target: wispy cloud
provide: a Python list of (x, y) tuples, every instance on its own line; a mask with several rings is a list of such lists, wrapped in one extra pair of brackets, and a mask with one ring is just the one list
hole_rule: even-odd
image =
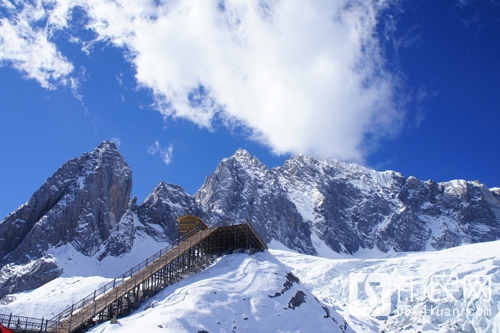
[(150, 146), (147, 149), (148, 154), (153, 155), (159, 154), (159, 155), (165, 164), (168, 165), (172, 162), (173, 158), (173, 153), (174, 149), (172, 144), (170, 144), (166, 147), (161, 146), (159, 141), (157, 140)]
[(120, 147), (122, 142), (121, 143), (121, 139), (117, 137), (113, 137), (110, 141), (114, 143), (116, 143), (114, 144), (118, 147)]
[[(47, 9), (42, 1), (36, 1), (32, 4), (16, 1), (15, 3), (8, 0), (3, 0), (2, 5), (5, 9), (1, 12), (7, 15), (0, 15), (0, 65), (8, 64), (20, 71), (28, 78), (37, 80), (45, 88), (52, 89), (59, 84), (74, 86), (74, 81), (70, 81), (70, 75), (73, 70), (73, 66), (70, 62), (57, 48), (50, 40), (53, 29), (58, 29), (62, 27), (55, 20), (58, 15), (54, 13), (57, 5), (51, 10)], [(66, 24), (64, 18), (62, 22)]]
[[(152, 90), (158, 110), (166, 116), (188, 119), (201, 127), (212, 129), (217, 119), (229, 126), (240, 126), (248, 130), (251, 138), (268, 146), (276, 153), (304, 153), (350, 160), (361, 161), (366, 153), (366, 138), (378, 139), (398, 132), (402, 115), (394, 104), (396, 79), (387, 69), (376, 31), (378, 16), (388, 3), (383, 0), (322, 0), (308, 1), (244, 0), (208, 1), (186, 0), (160, 2), (151, 0), (52, 0), (54, 10), (46, 14), (52, 23), (50, 31), (67, 28), (72, 8), (77, 6), (87, 13), (86, 27), (96, 34), (96, 41), (105, 41), (126, 51), (128, 60), (134, 65), (138, 85)], [(45, 86), (49, 87), (51, 82), (68, 75), (72, 67), (47, 38), (51, 35), (45, 29), (38, 42), (48, 50), (46, 61), (31, 68), (22, 68), (31, 77), (36, 78)], [(45, 64), (52, 64), (53, 71), (36, 70)], [(17, 40), (6, 33), (0, 33), (4, 41)], [(32, 20), (26, 15), (21, 17), (29, 27)], [(5, 42), (3, 47), (8, 50), (10, 43)], [(46, 77), (47, 73), (53, 73), (54, 77)]]

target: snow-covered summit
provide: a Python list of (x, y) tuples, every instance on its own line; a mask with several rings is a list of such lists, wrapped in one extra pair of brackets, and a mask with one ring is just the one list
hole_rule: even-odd
[[(267, 243), (296, 251), (280, 257), (302, 279), (314, 294), (288, 274), (289, 270), (268, 253), (249, 257), (243, 254), (226, 257), (207, 271), (169, 287), (131, 317), (120, 321), (121, 326), (101, 325), (94, 331), (152, 331), (164, 328), (180, 331), (306, 331), (351, 332), (337, 310), (355, 327), (365, 331), (380, 329), (397, 331), (398, 327), (416, 327), (421, 330), (447, 330), (441, 323), (464, 331), (484, 327), (491, 332), (498, 328), (498, 309), (485, 321), (474, 314), (454, 322), (440, 318), (390, 318), (385, 322), (355, 318), (345, 313), (345, 284), (349, 272), (373, 266), (389, 275), (388, 269), (401, 267), (436, 275), (444, 272), (437, 265), (434, 272), (426, 270), (434, 258), (441, 258), (445, 275), (454, 272), (461, 276), (473, 271), (488, 276), (498, 284), (498, 257), (477, 251), (482, 246), (452, 248), (463, 244), (492, 241), (500, 238), (500, 189), (490, 189), (476, 181), (455, 180), (441, 183), (421, 180), (392, 171), (381, 172), (353, 164), (300, 155), (290, 158), (282, 166), (269, 168), (245, 150), (239, 150), (232, 156), (221, 161), (214, 173), (208, 176), (202, 187), (192, 197), (177, 185), (160, 182), (140, 205), (135, 198), (130, 201), (131, 171), (113, 143), (104, 142), (91, 152), (69, 161), (53, 174), (29, 201), (0, 222), (0, 254), (4, 255), (0, 272), (0, 296), (8, 294), (3, 309), (31, 309), (28, 316), (51, 317), (40, 308), (27, 306), (26, 299), (36, 299), (44, 293), (53, 299), (59, 283), (74, 295), (83, 294), (88, 276), (113, 277), (169, 244), (179, 235), (175, 218), (187, 214), (197, 215), (211, 226), (249, 222)], [(53, 281), (32, 293), (14, 294), (18, 291), (34, 288)], [(54, 313), (57, 304), (71, 304), (72, 300), (66, 299), (46, 309)], [(95, 287), (107, 279), (93, 278), (88, 284)], [(311, 254), (338, 259), (333, 263), (323, 258), (303, 255)], [(331, 290), (326, 284), (337, 282), (342, 288)], [(342, 304), (323, 299), (329, 293)], [(460, 256), (460, 267), (451, 265)], [(496, 241), (492, 247), (484, 247), (484, 251), (493, 251)], [(435, 251), (429, 255), (418, 251)], [(86, 276), (77, 281), (75, 275)]]
[(301, 155), (292, 157), (280, 167), (268, 168), (246, 151), (239, 150), (231, 157), (224, 159), (195, 195), (196, 200), (217, 223), (223, 220), (250, 220), (268, 242), (274, 239), (291, 248), (303, 253), (318, 254), (322, 248), (353, 254), (361, 250), (372, 249), (376, 252), (436, 250), (464, 244), (500, 239), (500, 199), (477, 181), (453, 181), (442, 183), (423, 181), (411, 176), (407, 178), (395, 171), (377, 171), (353, 164)]
[[(112, 235), (116, 235), (115, 229), (123, 226), (122, 219), (128, 210), (132, 185), (132, 172), (118, 151), (114, 143), (104, 141), (90, 153), (86, 153), (63, 164), (33, 195), (28, 201), (0, 222), (0, 255), (2, 267), (0, 273), (0, 296), (12, 291), (35, 288), (61, 274), (61, 270), (55, 266), (51, 257), (46, 255), (50, 247), (69, 244), (85, 255), (92, 256), (100, 253), (119, 255), (127, 249), (115, 243), (110, 247), (107, 241)], [(25, 265), (25, 270), (17, 270), (16, 276), (11, 273), (13, 265)]]

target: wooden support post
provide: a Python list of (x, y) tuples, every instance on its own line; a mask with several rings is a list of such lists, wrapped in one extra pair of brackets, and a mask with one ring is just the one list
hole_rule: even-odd
[(97, 307), (96, 300), (96, 289), (94, 292), (93, 299), (94, 309), (93, 313), (95, 316), (96, 312), (96, 305)]
[(71, 308), (71, 310), (70, 319), (68, 332), (71, 332), (72, 324), (73, 315), (73, 311), (74, 303)]

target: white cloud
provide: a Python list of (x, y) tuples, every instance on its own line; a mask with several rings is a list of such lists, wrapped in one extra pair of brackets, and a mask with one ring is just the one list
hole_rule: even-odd
[(153, 155), (155, 155), (160, 149), (160, 145), (159, 141), (155, 141), (153, 145), (149, 146), (147, 149), (148, 154)]
[[(216, 119), (222, 119), (225, 124), (235, 124), (249, 128), (252, 138), (267, 145), (276, 153), (304, 153), (357, 161), (361, 161), (366, 153), (367, 136), (375, 140), (398, 132), (401, 114), (394, 105), (394, 92), (395, 78), (385, 69), (379, 41), (375, 32), (379, 12), (386, 6), (386, 1), (360, 0), (315, 0), (311, 1), (293, 0), (280, 1), (274, 0), (180, 0), (159, 2), (151, 0), (81, 0), (79, 4), (75, 1), (52, 0), (55, 8), (52, 12), (53, 29), (66, 26), (71, 7), (78, 5), (86, 11), (89, 17), (88, 27), (98, 35), (97, 40), (107, 41), (126, 50), (128, 59), (134, 64), (138, 84), (153, 91), (157, 108), (165, 115), (187, 119), (203, 127), (211, 129)], [(54, 62), (61, 63), (64, 58), (55, 51), (48, 55)], [(35, 78), (37, 72), (23, 69)]]
[[(52, 89), (58, 84), (74, 85), (69, 76), (73, 69), (73, 65), (57, 49), (56, 45), (49, 40), (53, 28), (60, 28), (57, 22), (52, 22), (51, 18), (55, 19), (57, 15), (51, 15), (45, 7), (42, 1), (34, 2), (34, 4), (26, 4), (19, 8), (8, 0), (4, 0), (1, 4), (9, 15), (4, 17), (0, 17), (0, 65), (8, 64), (20, 71), (28, 78), (37, 80), (45, 88)], [(21, 6), (22, 2), (16, 2), (16, 5)]]
[(117, 137), (113, 137), (110, 141), (114, 143), (116, 143), (114, 144), (118, 147), (120, 147), (122, 142), (121, 143), (121, 139)]
[(170, 144), (166, 147), (161, 146), (159, 141), (157, 140), (150, 146), (147, 149), (148, 154), (153, 155), (159, 154), (159, 155), (165, 164), (168, 165), (172, 162), (173, 158), (173, 151), (174, 149), (172, 144)]

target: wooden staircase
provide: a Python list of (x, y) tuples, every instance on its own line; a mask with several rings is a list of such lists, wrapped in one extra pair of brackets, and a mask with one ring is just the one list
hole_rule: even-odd
[[(195, 229), (184, 236), (177, 246), (164, 249), (133, 268), (60, 313), (50, 320), (16, 317), (17, 321), (5, 321), (6, 315), (0, 315), (3, 325), (18, 332), (41, 332), (70, 333), (83, 332), (95, 325), (107, 320), (114, 320), (127, 315), (138, 307), (144, 299), (153, 295), (162, 289), (208, 267), (216, 258), (229, 253), (245, 251), (250, 254), (268, 248), (249, 224), (236, 225), (205, 229)], [(27, 322), (37, 322), (33, 329), (28, 329)], [(16, 329), (16, 325), (25, 329)]]

